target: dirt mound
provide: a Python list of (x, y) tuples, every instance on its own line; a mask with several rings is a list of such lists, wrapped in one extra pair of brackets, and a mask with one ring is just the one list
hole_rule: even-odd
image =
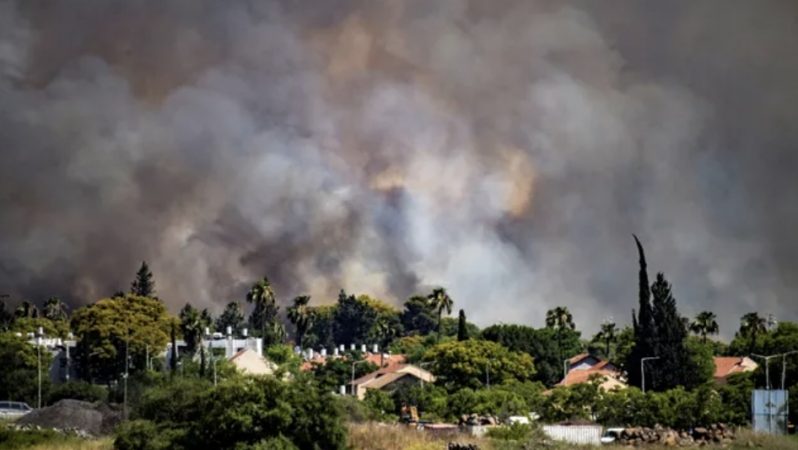
[(33, 426), (64, 430), (77, 430), (94, 436), (98, 436), (110, 433), (121, 419), (121, 414), (117, 411), (105, 404), (94, 404), (83, 401), (65, 399), (45, 408), (35, 410), (16, 421), (18, 426)]

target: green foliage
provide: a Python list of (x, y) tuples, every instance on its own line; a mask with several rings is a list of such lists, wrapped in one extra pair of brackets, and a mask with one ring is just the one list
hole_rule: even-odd
[(230, 327), (232, 332), (236, 334), (240, 333), (243, 328), (244, 320), (244, 315), (240, 303), (234, 301), (228, 303), (225, 307), (221, 315), (216, 319), (215, 327), (218, 332), (226, 333), (227, 327)]
[(81, 400), (91, 402), (97, 402), (106, 401), (108, 397), (108, 392), (105, 387), (88, 383), (84, 381), (72, 381), (54, 385), (49, 391), (46, 404), (52, 404), (63, 399), (68, 399)]
[(434, 331), (436, 327), (436, 311), (434, 306), (426, 297), (420, 296), (412, 296), (404, 305), (404, 309), (400, 318), (406, 333), (413, 334), (427, 335)]
[(65, 322), (68, 320), (68, 316), (66, 304), (57, 297), (49, 297), (45, 303), (42, 313), (43, 318), (53, 321), (60, 321)]
[(303, 343), (303, 338), (312, 325), (312, 322), (314, 317), (309, 306), (310, 296), (299, 296), (294, 299), (292, 306), (288, 308), (288, 319), (294, 326), (296, 330), (296, 345), (302, 347)]
[(536, 433), (537, 427), (528, 424), (512, 423), (514, 424), (491, 428), (487, 431), (486, 436), (493, 439), (520, 441), (527, 441)]
[(303, 338), (303, 346), (310, 348), (333, 348), (336, 344), (334, 337), (334, 319), (337, 308), (335, 305), (322, 305), (324, 306), (309, 307), (309, 312), (312, 318), (310, 326)]
[(438, 324), (437, 328), (439, 337), (442, 334), (442, 319), (444, 311), (445, 311), (447, 315), (451, 313), (453, 307), (454, 301), (448, 294), (444, 288), (440, 287), (434, 289), (427, 297), (429, 303), (432, 308), (437, 311), (438, 317)]
[(16, 430), (4, 424), (0, 423), (0, 448), (7, 450), (25, 449), (57, 443), (62, 444), (66, 442), (77, 442), (80, 441), (76, 438), (66, 436), (54, 430), (43, 429), (41, 430)]
[(9, 331), (22, 333), (25, 337), (29, 332), (37, 333), (39, 328), (41, 328), (45, 337), (50, 337), (67, 338), (69, 331), (69, 322), (61, 320), (52, 320), (42, 317), (21, 317), (16, 319), (10, 324)]
[[(356, 352), (345, 358), (328, 358), (324, 364), (315, 363), (312, 370), (315, 378), (321, 387), (331, 392), (338, 392), (339, 386), (350, 384), (352, 375), (352, 365), (353, 361), (362, 361), (360, 354)], [(353, 375), (357, 378), (377, 370), (377, 366), (369, 362), (357, 362), (354, 366), (355, 371)]]
[(130, 293), (135, 296), (142, 297), (151, 297), (155, 298), (155, 284), (152, 273), (145, 261), (143, 261), (138, 271), (134, 280), (131, 284), (131, 289)]
[(157, 299), (127, 295), (127, 296), (103, 299), (91, 305), (79, 309), (74, 312), (71, 322), (73, 331), (78, 339), (75, 357), (84, 378), (104, 382), (118, 378), (124, 371), (125, 342), (129, 342), (129, 353), (131, 357), (131, 372), (136, 372), (144, 369), (147, 349), (152, 353), (164, 348), (168, 340), (171, 320), (163, 303)]
[[(224, 449), (247, 448), (261, 448), (272, 443), (281, 443), (285, 449), (288, 441), (297, 448), (322, 449), (344, 449), (346, 436), (339, 410), (332, 396), (313, 383), (302, 380), (286, 383), (271, 377), (240, 377), (222, 382), (215, 388), (202, 381), (175, 380), (147, 394), (136, 414), (142, 420), (121, 428), (117, 435), (116, 447), (132, 450), (143, 448), (211, 448)], [(152, 447), (148, 437), (159, 443), (157, 447)]]
[(249, 323), (254, 335), (262, 338), (264, 347), (277, 343), (281, 343), (284, 337), (285, 332), (278, 318), (279, 310), (276, 300), (276, 296), (272, 286), (267, 277), (265, 277), (253, 285), (247, 294), (246, 299), (247, 303), (253, 304), (254, 308), (249, 318)]
[[(5, 400), (22, 401), (34, 407), (37, 405), (38, 395), (38, 358), (37, 347), (28, 343), (25, 337), (18, 337), (12, 333), (1, 333), (0, 338), (0, 383), (0, 398)], [(50, 366), (51, 357), (48, 351), (41, 351), (42, 385), (42, 397), (46, 398), (50, 384), (47, 368)]]
[(712, 312), (708, 311), (703, 311), (697, 315), (693, 322), (690, 325), (690, 331), (702, 337), (702, 342), (707, 343), (707, 335), (714, 335), (719, 333), (719, 328), (716, 315)]
[(186, 345), (186, 349), (188, 354), (193, 356), (199, 347), (204, 334), (205, 328), (210, 328), (213, 322), (207, 309), (200, 312), (188, 302), (181, 310), (179, 314), (180, 324), (180, 330)]
[(562, 360), (560, 356), (560, 348), (564, 357), (570, 357), (582, 352), (582, 345), (579, 340), (580, 335), (578, 331), (567, 329), (556, 330), (551, 328), (536, 329), (521, 325), (502, 325), (490, 326), (482, 331), (482, 338), (491, 341), (496, 342), (513, 351), (526, 353), (533, 356), (537, 372), (533, 380), (542, 382), (548, 386), (552, 386), (559, 382), (563, 376)]
[(364, 295), (357, 297), (353, 295), (347, 295), (345, 291), (341, 290), (336, 307), (333, 313), (333, 326), (334, 342), (344, 344), (365, 344), (375, 340), (385, 346), (392, 341), (394, 337), (400, 335), (401, 325), (398, 314), (393, 308), (382, 302)]
[(466, 341), (469, 337), (469, 333), (467, 327), (466, 315), (462, 308), (459, 312), (458, 322), (457, 337), (457, 341)]
[(364, 400), (364, 404), (371, 410), (375, 417), (384, 419), (386, 416), (395, 414), (398, 412), (398, 408), (391, 395), (385, 391), (377, 389), (367, 389)]
[(436, 375), (438, 384), (445, 386), (451, 393), (464, 387), (479, 388), (490, 383), (499, 384), (515, 380), (521, 381), (532, 380), (535, 374), (535, 370), (532, 358), (528, 354), (511, 351), (496, 342), (474, 339), (460, 342), (454, 341), (441, 343), (427, 351), (423, 359), (430, 364), (430, 371)]
[(299, 450), (287, 437), (280, 435), (275, 437), (271, 437), (250, 445), (242, 444), (236, 446), (235, 450)]
[(403, 384), (393, 391), (392, 396), (393, 401), (397, 408), (401, 408), (403, 405), (412, 406), (416, 406), (421, 417), (426, 420), (438, 420), (447, 417), (447, 391), (442, 387), (424, 383), (426, 384)]

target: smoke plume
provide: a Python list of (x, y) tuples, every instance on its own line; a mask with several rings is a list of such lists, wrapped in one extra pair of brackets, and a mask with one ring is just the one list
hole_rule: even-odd
[(558, 304), (570, 307), (579, 326), (591, 332), (608, 316), (625, 323), (636, 300), (637, 259), (632, 233), (640, 235), (652, 270), (666, 272), (684, 315), (708, 309), (719, 314), (723, 335), (733, 334), (739, 315), (752, 310), (797, 320), (792, 296), (798, 286), (798, 242), (791, 235), (798, 224), (798, 61), (798, 4), (794, 2), (661, 1), (568, 4), (551, 1), (410, 0), (399, 2), (347, 1), (227, 1), (111, 2), (84, 0), (63, 2), (0, 1), (0, 291), (37, 301), (56, 294), (79, 306), (127, 287), (141, 259), (151, 263), (160, 296), (175, 310), (186, 301), (218, 311), (225, 302), (241, 298), (252, 281), (268, 274), (283, 301), (307, 292), (319, 303), (331, 302), (340, 288), (397, 303), (440, 284), (448, 288), (457, 305), (480, 325), (501, 321), (542, 325), (544, 311)]

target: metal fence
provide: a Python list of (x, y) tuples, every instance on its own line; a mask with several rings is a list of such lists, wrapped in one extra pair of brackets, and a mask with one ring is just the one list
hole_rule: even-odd
[(772, 434), (786, 434), (788, 421), (788, 391), (784, 390), (754, 390), (752, 394), (752, 419), (754, 431)]
[(551, 439), (565, 442), (576, 445), (600, 445), (600, 440), (602, 433), (602, 427), (598, 425), (543, 425), (543, 432)]

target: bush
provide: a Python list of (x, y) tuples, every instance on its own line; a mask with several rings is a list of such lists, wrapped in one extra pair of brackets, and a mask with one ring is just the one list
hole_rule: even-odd
[(536, 431), (536, 427), (532, 425), (517, 423), (488, 429), (486, 436), (494, 439), (505, 440), (526, 441), (530, 439)]
[(69, 399), (80, 400), (94, 403), (108, 400), (108, 393), (106, 388), (102, 386), (96, 385), (82, 381), (71, 381), (66, 383), (55, 385), (51, 388), (47, 400), (47, 404), (53, 404), (62, 399)]
[(16, 430), (2, 424), (0, 424), (0, 448), (5, 449), (22, 449), (57, 441), (62, 441), (65, 439), (64, 435), (52, 430)]
[[(117, 432), (117, 442), (122, 450), (148, 450), (160, 448), (206, 448), (225, 449), (248, 448), (271, 448), (262, 446), (281, 444), (283, 449), (287, 440), (298, 448), (321, 448), (334, 450), (344, 448), (346, 437), (339, 410), (333, 397), (314, 383), (299, 381), (288, 383), (269, 377), (243, 377), (227, 380), (215, 387), (201, 380), (190, 381), (178, 379), (152, 390), (145, 395), (138, 413), (142, 420), (131, 422)], [(147, 436), (153, 437), (151, 443)]]
[(376, 419), (375, 417), (374, 411), (368, 407), (365, 403), (352, 396), (341, 396), (336, 398), (336, 406), (338, 409), (339, 413), (347, 422), (354, 423), (362, 423)]
[(390, 394), (384, 391), (375, 389), (368, 389), (366, 393), (364, 401), (365, 405), (371, 410), (373, 415), (379, 418), (383, 418), (387, 415), (392, 415), (397, 413), (397, 408)]

